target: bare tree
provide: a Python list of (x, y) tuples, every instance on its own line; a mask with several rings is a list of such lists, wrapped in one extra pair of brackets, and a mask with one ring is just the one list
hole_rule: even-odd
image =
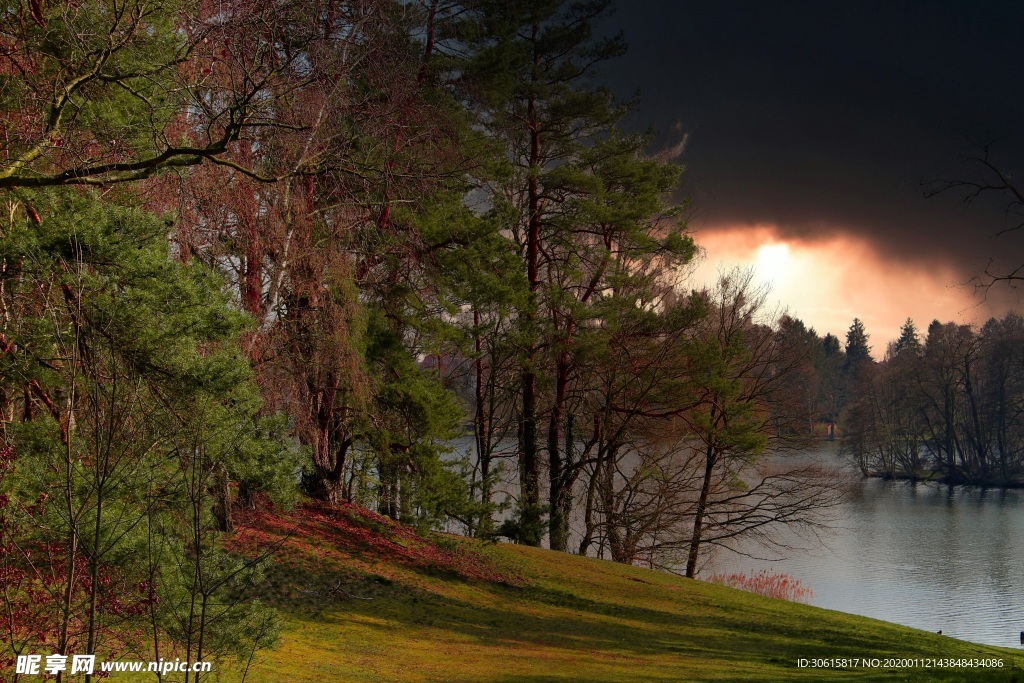
[(722, 277), (715, 289), (705, 293), (710, 312), (705, 324), (694, 387), (700, 402), (697, 407), (681, 416), (691, 428), (690, 445), (701, 453), (702, 482), (696, 501), (686, 563), (686, 576), (696, 576), (702, 544), (723, 545), (740, 537), (751, 537), (769, 546), (776, 542), (773, 533), (779, 527), (812, 529), (820, 523), (819, 511), (838, 503), (836, 483), (817, 467), (802, 464), (788, 465), (784, 454), (805, 447), (809, 433), (800, 427), (809, 421), (809, 404), (795, 396), (787, 380), (809, 361), (802, 346), (792, 346), (790, 339), (766, 324), (766, 290), (752, 287), (752, 272), (735, 271)]
[[(1008, 166), (996, 161), (993, 156), (991, 143), (978, 145), (976, 153), (967, 158), (967, 172), (964, 178), (935, 180), (925, 185), (925, 196), (929, 198), (950, 194), (958, 197), (963, 204), (968, 205), (987, 203), (994, 203), (1003, 212), (1003, 226), (989, 231), (992, 236), (999, 237), (1024, 231), (1024, 186)], [(999, 263), (992, 257), (982, 273), (973, 277), (970, 282), (985, 295), (993, 286), (1001, 283), (1013, 287), (1024, 278), (1024, 261), (1014, 264)]]

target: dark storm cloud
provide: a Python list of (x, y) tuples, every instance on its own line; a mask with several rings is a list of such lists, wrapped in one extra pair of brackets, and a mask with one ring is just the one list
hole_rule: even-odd
[(965, 178), (970, 172), (963, 157), (973, 151), (970, 141), (994, 141), (993, 153), (1007, 169), (1024, 163), (1024, 88), (1020, 78), (1024, 63), (1024, 3), (868, 3), (658, 2), (621, 2), (609, 25), (623, 30), (630, 47), (627, 56), (606, 68), (605, 77), (619, 93), (641, 90), (641, 108), (631, 122), (661, 130), (666, 145), (677, 122), (690, 139), (682, 160), (687, 166), (688, 190), (697, 203), (697, 224), (773, 224), (787, 235), (813, 240), (840, 231), (867, 238), (891, 258), (954, 263), (965, 276), (982, 267), (992, 254), (1023, 255), (1018, 238), (989, 239), (1002, 225), (1000, 212), (980, 206), (964, 209), (953, 195), (927, 200), (922, 197), (922, 183), (939, 178)]

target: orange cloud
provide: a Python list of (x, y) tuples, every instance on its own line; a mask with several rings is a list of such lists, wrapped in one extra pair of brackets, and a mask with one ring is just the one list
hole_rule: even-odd
[(866, 240), (839, 232), (813, 240), (787, 237), (771, 225), (735, 225), (704, 228), (694, 235), (706, 256), (692, 275), (695, 286), (712, 283), (720, 272), (736, 266), (754, 267), (757, 280), (771, 285), (770, 299), (779, 301), (788, 311), (822, 334), (830, 331), (842, 339), (853, 318), (861, 318), (872, 336), (875, 358), (881, 358), (887, 342), (898, 336), (900, 326), (908, 316), (914, 319), (922, 333), (933, 319), (976, 324), (1000, 312), (992, 305), (980, 303), (970, 288), (959, 285), (964, 277), (949, 266), (904, 262), (886, 257)]

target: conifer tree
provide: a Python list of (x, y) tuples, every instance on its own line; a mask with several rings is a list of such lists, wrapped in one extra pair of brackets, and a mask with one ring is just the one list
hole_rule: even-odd
[(859, 318), (855, 318), (847, 332), (845, 348), (846, 358), (844, 370), (852, 377), (856, 377), (863, 363), (871, 361), (871, 348), (868, 344), (869, 335), (867, 334), (863, 323)]
[(515, 3), (485, 3), (479, 52), (466, 77), (474, 89), (479, 116), (489, 133), (503, 145), (511, 168), (508, 178), (497, 186), (491, 200), (495, 206), (508, 206), (511, 219), (506, 229), (519, 254), (529, 293), (516, 318), (521, 352), (519, 400), (520, 539), (538, 545), (543, 535), (541, 489), (542, 454), (547, 456), (550, 547), (565, 550), (572, 490), (581, 470), (572, 450), (577, 421), (573, 404), (580, 399), (584, 372), (579, 353), (599, 313), (600, 301), (610, 296), (615, 263), (654, 257), (684, 263), (694, 251), (676, 211), (662, 204), (667, 193), (675, 187), (680, 168), (645, 158), (646, 138), (622, 136), (617, 129), (628, 108), (588, 80), (596, 66), (623, 53), (624, 43), (618, 35), (600, 40), (593, 35), (595, 23), (610, 10), (611, 2), (568, 3), (541, 0)]
[[(261, 399), (236, 342), (248, 319), (230, 306), (220, 279), (199, 263), (182, 264), (171, 258), (163, 220), (86, 195), (66, 192), (32, 195), (32, 219), (17, 200), (9, 204), (11, 220), (0, 239), (0, 255), (9, 266), (0, 276), (4, 310), (3, 351), (0, 357), (5, 435), (17, 451), (19, 468), (3, 492), (22, 501), (42, 501), (16, 544), (26, 550), (4, 560), (54, 577), (59, 590), (48, 591), (50, 620), (37, 630), (63, 653), (105, 653), (118, 642), (113, 629), (136, 628), (147, 618), (154, 649), (187, 654), (189, 659), (216, 658), (244, 646), (246, 623), (270, 617), (255, 604), (244, 607), (228, 594), (257, 574), (252, 561), (229, 557), (215, 539), (231, 528), (232, 478), (251, 494), (262, 491), (281, 501), (291, 497), (296, 461), (273, 420), (261, 418)], [(4, 588), (5, 600), (17, 600), (18, 591)]]
[(897, 357), (904, 353), (908, 353), (915, 356), (919, 356), (923, 352), (923, 347), (917, 329), (912, 320), (909, 316), (901, 328), (899, 338), (895, 341), (894, 353)]

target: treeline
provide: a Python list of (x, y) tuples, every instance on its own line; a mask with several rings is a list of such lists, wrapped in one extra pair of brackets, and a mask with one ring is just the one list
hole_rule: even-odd
[(1024, 373), (1024, 320), (1014, 312), (1000, 319), (992, 318), (980, 328), (932, 321), (922, 342), (912, 321), (908, 320), (881, 363), (866, 366), (852, 393), (843, 422), (843, 450), (868, 475), (914, 479), (936, 479), (953, 484), (963, 483), (990, 486), (1017, 486), (1024, 482)]
[(240, 506), (288, 505), (301, 494), (331, 503), (353, 501), (425, 529), (446, 524), (483, 538), (501, 537), (697, 574), (708, 549), (746, 537), (772, 545), (779, 525), (814, 531), (819, 510), (835, 502), (835, 483), (813, 466), (763, 456), (806, 445), (821, 417), (834, 420), (840, 405), (838, 339), (821, 340), (797, 321), (772, 315), (748, 273), (727, 274), (714, 288), (693, 289), (685, 269), (698, 253), (674, 196), (682, 169), (620, 126), (629, 108), (595, 83), (593, 70), (625, 49), (621, 38), (592, 35), (609, 2), (327, 2), (92, 2), (12, 5), (0, 25), (0, 190), (5, 209), (0, 230), (0, 590), (3, 657), (45, 652), (192, 660), (249, 656), (275, 639), (275, 615), (250, 598), (262, 561), (230, 554), (222, 543)]
[(980, 327), (933, 321), (922, 336), (910, 318), (901, 326), (899, 338), (888, 345), (880, 361), (875, 361), (863, 321), (855, 318), (842, 341), (829, 333), (821, 338), (798, 321), (784, 316), (781, 327), (803, 340), (809, 362), (794, 380), (809, 401), (807, 414), (813, 416), (810, 428), (815, 434), (840, 441), (840, 452), (866, 476), (1003, 487), (1024, 485), (1024, 432), (1019, 421), (1024, 412), (1024, 319), (1012, 311), (1000, 319), (992, 318)]

